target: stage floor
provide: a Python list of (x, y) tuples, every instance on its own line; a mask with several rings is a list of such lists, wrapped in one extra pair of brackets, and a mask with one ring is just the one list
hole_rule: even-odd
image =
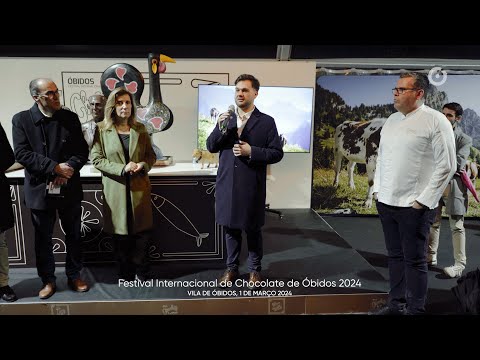
[[(381, 272), (344, 239), (325, 220), (310, 209), (284, 210), (283, 220), (274, 214), (267, 214), (267, 221), (264, 229), (264, 242), (263, 275), (270, 281), (267, 287), (257, 290), (249, 290), (245, 283), (224, 289), (218, 287), (215, 281), (224, 271), (223, 265), (201, 262), (179, 263), (162, 262), (154, 267), (155, 279), (146, 283), (118, 283), (115, 265), (87, 265), (84, 270), (84, 277), (92, 285), (90, 291), (85, 293), (75, 293), (68, 289), (63, 267), (57, 268), (57, 292), (48, 300), (39, 300), (38, 294), (41, 284), (34, 268), (10, 268), (10, 283), (19, 297), (16, 303), (0, 303), (0, 313), (6, 314), (276, 314), (362, 313), (385, 302), (388, 284)], [(244, 240), (240, 271), (245, 282), (248, 278), (246, 264), (246, 240)], [(356, 229), (348, 225), (359, 237), (363, 237), (367, 230), (364, 225)]]
[[(324, 216), (324, 220), (367, 261), (384, 279), (388, 279), (388, 262), (381, 223), (379, 217), (356, 217)], [(458, 314), (458, 306), (457, 301), (451, 290), (457, 283), (457, 279), (452, 279), (443, 274), (443, 268), (454, 264), (451, 235), (447, 218), (442, 219), (438, 255), (438, 266), (430, 267), (428, 273), (428, 291), (426, 309), (427, 313), (435, 315), (442, 314)], [(477, 268), (480, 263), (480, 221), (476, 219), (465, 219), (467, 265), (464, 274)], [(384, 283), (388, 288), (388, 282)]]

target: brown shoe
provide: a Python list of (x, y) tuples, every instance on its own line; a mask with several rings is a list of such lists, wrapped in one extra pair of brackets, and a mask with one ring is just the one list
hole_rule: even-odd
[(227, 269), (222, 276), (218, 279), (219, 285), (221, 287), (227, 287), (227, 282), (231, 282), (233, 284), (234, 281), (239, 277), (239, 273), (237, 270)]
[(86, 292), (89, 290), (89, 286), (86, 282), (79, 278), (78, 279), (72, 280), (69, 279), (68, 281), (68, 285), (73, 291), (80, 292)]
[(250, 272), (250, 273), (247, 287), (250, 289), (259, 289), (263, 287), (260, 284), (260, 282), (264, 281), (264, 279), (258, 271), (257, 271)]
[(47, 299), (51, 297), (56, 291), (56, 284), (54, 283), (46, 283), (39, 292), (39, 298), (42, 299)]

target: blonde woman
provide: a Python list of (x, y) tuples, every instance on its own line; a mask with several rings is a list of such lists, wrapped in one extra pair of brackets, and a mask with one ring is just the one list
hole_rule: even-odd
[(148, 245), (152, 223), (152, 208), (150, 199), (151, 189), (148, 173), (156, 159), (149, 136), (144, 125), (136, 121), (136, 109), (132, 94), (122, 87), (113, 90), (107, 100), (105, 107), (105, 119), (98, 123), (91, 152), (91, 159), (94, 166), (102, 172), (104, 220), (104, 231), (113, 235), (116, 257), (119, 264), (119, 278), (127, 280), (134, 280), (136, 274), (140, 277), (148, 276)]

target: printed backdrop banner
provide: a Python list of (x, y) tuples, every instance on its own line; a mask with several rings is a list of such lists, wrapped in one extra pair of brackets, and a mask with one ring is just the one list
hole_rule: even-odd
[[(374, 203), (369, 196), (369, 183), (372, 184), (381, 129), (388, 116), (394, 112), (392, 89), (396, 86), (399, 75), (326, 75), (318, 72), (316, 82), (314, 128), (313, 159), (312, 208), (320, 213), (335, 214), (378, 214)], [(442, 85), (433, 86), (426, 100), (426, 104), (440, 111), (445, 103), (456, 102), (463, 106), (464, 112), (460, 125), (463, 131), (474, 139), (469, 158), (473, 167), (480, 162), (480, 97), (480, 75), (447, 75)], [(469, 209), (466, 216), (480, 216), (480, 206), (469, 192)], [(475, 189), (479, 188), (477, 179), (473, 179)]]

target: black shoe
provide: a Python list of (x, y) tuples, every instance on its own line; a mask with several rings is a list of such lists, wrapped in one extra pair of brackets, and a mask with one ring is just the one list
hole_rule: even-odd
[(134, 281), (135, 279), (136, 278), (134, 272), (133, 274), (129, 273), (131, 274), (120, 274), (119, 276), (119, 280), (122, 279), (126, 281)]
[(146, 273), (137, 273), (136, 275), (136, 279), (143, 281), (151, 280), (156, 279), (156, 275), (150, 272)]
[(405, 315), (405, 310), (396, 308), (393, 308), (386, 306), (379, 309), (369, 312), (368, 315)]
[(0, 295), (3, 300), (9, 302), (13, 302), (18, 300), (18, 299), (15, 293), (11, 287), (7, 285), (7, 286), (0, 287)]

